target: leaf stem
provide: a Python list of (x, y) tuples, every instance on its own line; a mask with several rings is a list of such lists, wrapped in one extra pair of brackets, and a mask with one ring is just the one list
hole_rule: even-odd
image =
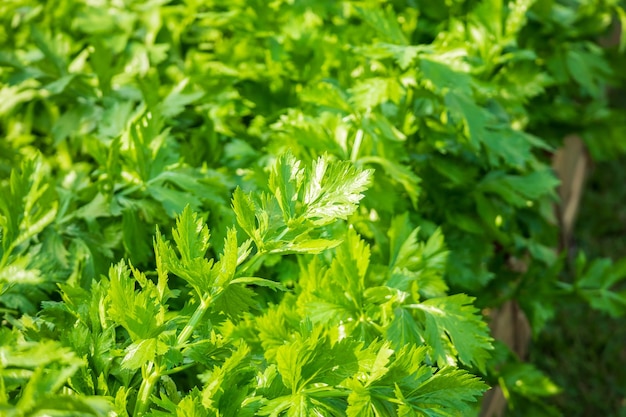
[[(153, 371), (154, 363), (150, 361), (145, 371), (141, 373), (144, 374), (144, 378), (141, 384), (134, 410), (133, 416), (140, 417), (144, 415), (150, 403), (150, 396), (151, 396), (155, 386), (161, 375), (160, 373), (160, 369), (158, 368)], [(149, 374), (147, 378), (145, 374)]]
[(257, 266), (262, 262), (264, 256), (265, 256), (266, 252), (262, 251), (257, 251), (254, 255), (243, 263), (240, 268), (238, 268), (236, 276), (250, 276), (254, 274), (247, 272), (251, 270), (254, 271)]
[(177, 346), (179, 347), (186, 343), (189, 338), (192, 335), (193, 331), (200, 321), (202, 317), (208, 309), (212, 298), (209, 294), (207, 296), (200, 298), (200, 304), (194, 312), (189, 321), (185, 326), (182, 331), (179, 335), (177, 339)]
[(162, 375), (171, 375), (180, 372), (189, 368), (195, 365), (195, 363), (188, 363), (174, 368), (172, 368), (163, 372)]
[(357, 130), (354, 141), (351, 153), (351, 160), (352, 162), (356, 162), (358, 158), (358, 156), (364, 133), (362, 128), (361, 128)]
[(280, 234), (279, 236), (274, 239), (274, 240), (279, 241), (291, 231), (291, 229), (287, 226)]

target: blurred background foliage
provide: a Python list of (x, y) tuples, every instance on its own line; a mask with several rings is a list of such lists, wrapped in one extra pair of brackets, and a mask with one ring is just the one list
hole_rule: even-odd
[[(550, 375), (563, 391), (551, 400), (565, 415), (578, 416), (600, 415), (621, 417), (626, 415), (626, 371), (622, 365), (626, 360), (626, 326), (623, 318), (616, 319), (578, 303), (565, 303), (545, 330), (533, 344), (529, 359)], [(626, 258), (625, 238), (626, 234), (626, 214), (624, 203), (626, 196), (626, 173), (624, 169), (626, 159), (622, 154), (609, 160), (596, 163), (586, 181), (578, 219), (574, 230), (572, 251), (583, 251), (591, 257), (609, 257), (615, 260)]]

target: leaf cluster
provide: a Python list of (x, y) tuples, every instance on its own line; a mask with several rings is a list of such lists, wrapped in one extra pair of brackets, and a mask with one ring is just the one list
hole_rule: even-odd
[[(566, 0), (340, 1), (138, 1), (105, 2), (16, 0), (0, 4), (0, 275), (1, 338), (0, 406), (12, 414), (202, 416), (225, 415), (471, 415), (487, 386), (478, 377), (502, 388), (518, 413), (557, 389), (532, 365), (523, 365), (502, 346), (493, 344), (481, 312), (517, 299), (530, 317), (536, 335), (553, 315), (559, 299), (582, 299), (614, 316), (623, 315), (626, 297), (618, 288), (625, 275), (622, 263), (580, 258), (573, 282), (563, 280), (564, 259), (557, 254), (558, 236), (553, 209), (558, 183), (546, 159), (564, 136), (575, 131), (583, 136), (594, 158), (603, 159), (623, 151), (624, 120), (609, 87), (623, 86), (624, 32), (615, 46), (601, 47), (595, 40), (612, 32), (612, 19), (625, 20), (623, 0), (580, 3)], [(550, 408), (536, 406), (532, 412), (550, 414)]]

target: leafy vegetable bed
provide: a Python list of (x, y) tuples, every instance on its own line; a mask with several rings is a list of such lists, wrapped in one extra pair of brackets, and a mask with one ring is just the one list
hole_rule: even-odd
[(558, 222), (554, 215), (557, 182), (548, 158), (563, 136), (574, 131), (583, 136), (594, 159), (606, 159), (626, 148), (621, 138), (626, 126), (606, 94), (606, 85), (620, 85), (623, 41), (614, 48), (600, 48), (595, 40), (610, 31), (613, 20), (626, 16), (618, 1), (395, 1), (134, 1), (14, 0), (0, 3), (0, 278), (0, 306), (4, 314), (0, 337), (0, 410), (6, 416), (284, 416), (451, 416), (476, 414), (488, 386), (501, 386), (513, 412), (536, 416), (559, 414), (540, 399), (559, 390), (553, 382), (491, 337), (483, 314), (511, 299), (520, 303), (537, 335), (562, 301), (584, 299), (596, 308), (618, 317), (626, 311), (626, 295), (612, 289), (625, 276), (624, 263), (579, 258), (574, 281), (561, 278), (566, 258), (558, 255)]

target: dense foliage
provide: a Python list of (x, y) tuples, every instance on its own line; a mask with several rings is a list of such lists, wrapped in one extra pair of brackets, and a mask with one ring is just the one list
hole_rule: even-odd
[(491, 339), (483, 312), (512, 299), (520, 301), (537, 335), (563, 300), (581, 299), (616, 317), (626, 312), (626, 294), (613, 289), (626, 275), (626, 263), (578, 257), (574, 280), (564, 280), (554, 210), (557, 182), (548, 158), (563, 136), (576, 131), (584, 137), (594, 158), (605, 159), (625, 150), (626, 121), (617, 114), (607, 85), (621, 86), (624, 40), (610, 49), (597, 44), (625, 14), (617, 0), (580, 1), (321, 1), (317, 0), (139, 1), (14, 0), (0, 4), (0, 305), (4, 314), (0, 337), (0, 407), (5, 415), (234, 416), (256, 415), (449, 416), (476, 414), (488, 386), (501, 385), (513, 413), (538, 416), (559, 414), (540, 400), (559, 389), (536, 368)]

